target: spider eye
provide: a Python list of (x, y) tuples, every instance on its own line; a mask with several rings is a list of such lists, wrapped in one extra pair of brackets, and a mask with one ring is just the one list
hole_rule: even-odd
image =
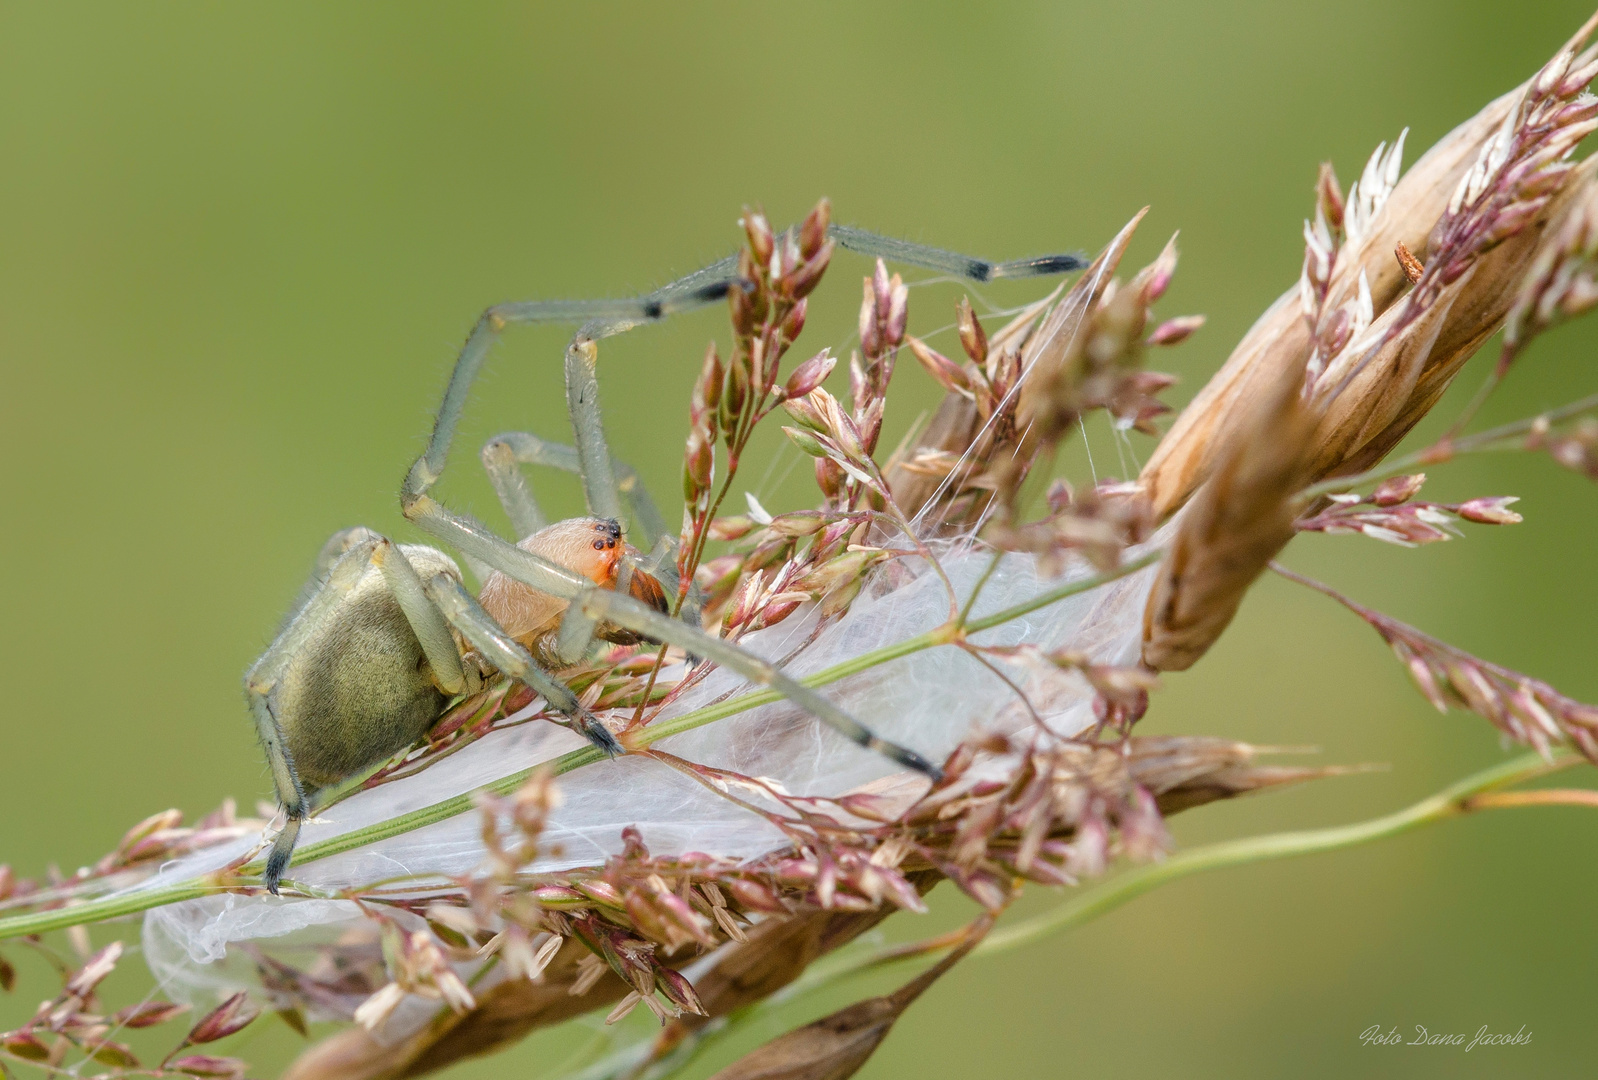
[(593, 549), (603, 551), (607, 545), (605, 541), (601, 540), (595, 540), (593, 543)]

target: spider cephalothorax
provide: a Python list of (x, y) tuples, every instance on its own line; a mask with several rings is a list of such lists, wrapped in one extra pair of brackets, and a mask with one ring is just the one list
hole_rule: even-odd
[[(624, 591), (660, 612), (669, 611), (664, 591), (655, 575), (635, 569), (641, 554), (622, 539), (622, 528), (616, 519), (580, 518), (553, 523), (517, 543), (519, 548), (579, 572), (603, 588), (615, 589), (624, 574), (629, 580)], [(556, 640), (562, 616), (570, 602), (539, 591), (496, 571), (487, 576), (478, 598), (482, 605), (510, 635), (542, 663), (557, 664), (561, 661)], [(610, 622), (595, 627), (594, 636), (616, 644), (637, 644), (644, 636)]]

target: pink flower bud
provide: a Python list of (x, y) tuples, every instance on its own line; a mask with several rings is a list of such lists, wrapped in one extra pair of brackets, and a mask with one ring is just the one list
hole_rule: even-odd
[(904, 283), (899, 275), (895, 274), (892, 279), (890, 301), (885, 321), (885, 334), (886, 342), (889, 347), (897, 347), (904, 339), (907, 322), (908, 287)]
[(700, 375), (695, 387), (696, 404), (701, 404), (707, 409), (714, 410), (718, 405), (721, 395), (724, 378), (724, 369), (715, 345), (711, 343), (707, 350)]
[(1508, 496), (1506, 497), (1486, 497), (1470, 500), (1454, 508), (1459, 516), (1470, 521), (1489, 524), (1508, 524), (1519, 523), (1523, 520), (1522, 515), (1506, 508), (1511, 504), (1518, 501), (1518, 497)]
[(240, 992), (230, 997), (197, 1022), (186, 1038), (189, 1044), (200, 1044), (216, 1041), (240, 1030), (252, 1022), (259, 1014), (259, 1010), (250, 1004), (246, 993)]
[(1397, 505), (1409, 500), (1420, 491), (1426, 479), (1426, 474), (1413, 474), (1389, 478), (1379, 484), (1372, 494), (1371, 500), (1375, 505), (1385, 507)]
[(781, 327), (782, 336), (784, 341), (789, 342), (795, 341), (802, 331), (806, 320), (808, 304), (807, 299), (800, 299), (793, 307), (783, 321)]
[(823, 197), (802, 223), (799, 230), (799, 245), (801, 257), (806, 260), (813, 258), (820, 249), (826, 238), (830, 220), (830, 201)]
[(245, 1062), (237, 1058), (206, 1055), (186, 1055), (163, 1064), (162, 1071), (196, 1077), (238, 1078), (243, 1076), (247, 1067)]
[(49, 1046), (27, 1030), (17, 1030), (0, 1037), (0, 1048), (21, 1059), (31, 1061), (47, 1061), (51, 1055)]
[(783, 407), (790, 417), (803, 426), (811, 430), (824, 433), (828, 431), (830, 426), (821, 410), (817, 405), (813, 393), (802, 396), (792, 396), (783, 402)]
[(1173, 235), (1157, 259), (1138, 275), (1143, 278), (1142, 293), (1144, 305), (1151, 305), (1161, 298), (1168, 287), (1177, 265), (1178, 253), (1176, 246), (1176, 237)]
[(1184, 340), (1204, 324), (1205, 315), (1191, 315), (1173, 318), (1161, 324), (1147, 339), (1147, 345), (1158, 346), (1172, 345)]
[(775, 239), (769, 223), (764, 214), (746, 207), (741, 222), (746, 232), (750, 252), (756, 264), (763, 268), (769, 266), (775, 247)]
[[(754, 305), (749, 293), (741, 283), (735, 282), (728, 292), (728, 298), (730, 319), (734, 332), (739, 336), (747, 336), (755, 327)], [(744, 278), (745, 282), (753, 279)]]
[(829, 515), (819, 511), (800, 511), (778, 516), (773, 519), (769, 526), (773, 532), (780, 536), (795, 538), (812, 535), (827, 524)]
[(763, 884), (741, 879), (735, 879), (726, 883), (726, 888), (743, 907), (757, 911), (780, 914), (786, 913), (787, 909), (775, 892)]
[(972, 396), (970, 379), (964, 369), (928, 346), (913, 336), (909, 336), (907, 342), (914, 356), (935, 380), (947, 391), (959, 393), (967, 397)]
[(601, 903), (614, 908), (621, 908), (623, 903), (621, 895), (614, 885), (606, 881), (595, 879), (591, 879), (577, 884), (578, 891)]
[(978, 365), (985, 364), (988, 353), (988, 340), (982, 325), (972, 309), (968, 298), (962, 297), (956, 307), (957, 325), (960, 339), (964, 350), (969, 358)]
[(710, 524), (708, 528), (709, 537), (714, 540), (727, 541), (739, 539), (750, 532), (755, 524), (748, 516), (717, 517)]
[(745, 403), (748, 387), (748, 373), (745, 364), (736, 357), (733, 362), (727, 366), (720, 404), (720, 423), (723, 430), (730, 432), (735, 429)]
[(534, 898), (542, 907), (558, 907), (573, 908), (586, 904), (586, 898), (576, 890), (566, 886), (550, 885), (536, 888), (531, 892)]
[(818, 285), (830, 262), (830, 257), (833, 250), (833, 243), (829, 240), (823, 244), (817, 253), (799, 266), (790, 275), (785, 275), (779, 284), (780, 292), (793, 299), (803, 299)]
[(814, 465), (818, 485), (824, 497), (830, 500), (836, 500), (841, 496), (845, 477), (843, 470), (834, 462), (826, 458), (819, 458)]
[(829, 591), (822, 596), (819, 611), (822, 618), (828, 618), (846, 611), (863, 587), (863, 578), (856, 578)]
[(682, 1010), (700, 1015), (707, 1015), (704, 1007), (688, 979), (672, 969), (657, 966), (654, 973), (656, 984), (662, 994)]
[(1317, 203), (1329, 226), (1335, 229), (1342, 228), (1345, 210), (1344, 197), (1334, 170), (1330, 162), (1322, 162), (1317, 182)]
[(871, 280), (870, 294), (874, 304), (876, 313), (879, 318), (885, 318), (891, 306), (892, 284), (884, 260), (878, 257)]
[(863, 299), (859, 312), (857, 328), (861, 344), (861, 351), (868, 357), (877, 356), (881, 350), (881, 339), (873, 278), (864, 278)]
[[(94, 954), (66, 983), (65, 992), (70, 996), (85, 999), (91, 995), (100, 982), (113, 971), (123, 952), (123, 945), (119, 942), (113, 942)], [(241, 993), (234, 996), (241, 1004), (247, 997)]]
[(830, 354), (830, 348), (822, 351), (799, 365), (790, 376), (784, 387), (783, 393), (785, 398), (792, 399), (803, 398), (822, 383), (830, 375), (836, 364), (836, 358)]
[(713, 451), (701, 430), (696, 428), (690, 434), (686, 445), (684, 459), (684, 497), (690, 504), (696, 501), (700, 493), (710, 486), (713, 470)]
[(1335, 355), (1341, 351), (1352, 335), (1353, 324), (1347, 305), (1338, 307), (1329, 317), (1321, 333), (1321, 339), (1327, 355)]

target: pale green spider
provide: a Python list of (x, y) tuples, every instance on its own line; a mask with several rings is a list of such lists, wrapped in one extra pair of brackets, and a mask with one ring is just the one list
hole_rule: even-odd
[[(442, 551), (422, 545), (398, 545), (365, 528), (345, 530), (330, 540), (285, 627), (244, 678), (247, 694), (286, 820), (269, 853), (263, 880), (276, 893), (315, 794), (386, 760), (424, 735), (456, 695), (474, 692), (497, 673), (529, 686), (607, 754), (623, 752), (612, 735), (545, 666), (583, 655), (592, 639), (667, 642), (777, 691), (851, 740), (935, 779), (939, 769), (916, 752), (881, 739), (837, 706), (752, 653), (667, 614), (665, 592), (676, 588), (660, 556), (647, 563), (621, 541), (622, 495), (627, 495), (637, 535), (653, 548), (664, 531), (660, 515), (632, 471), (611, 458), (603, 432), (595, 368), (597, 340), (722, 298), (739, 287), (736, 258), (728, 258), (643, 297), (616, 301), (521, 302), (498, 305), (482, 313), (456, 362), (427, 447), (403, 481), (400, 507), (408, 519), (489, 571), (478, 598), (466, 591), (458, 565)], [(440, 476), (470, 388), (493, 342), (507, 325), (537, 322), (582, 323), (565, 354), (566, 393), (576, 447), (549, 444), (523, 432), (495, 436), (481, 457), (520, 542), (515, 544), (436, 502), (428, 493)], [(981, 282), (1066, 272), (1086, 265), (1074, 253), (996, 264), (843, 226), (830, 226), (829, 237), (843, 248)], [(546, 526), (518, 470), (522, 464), (550, 465), (580, 474), (591, 516)]]

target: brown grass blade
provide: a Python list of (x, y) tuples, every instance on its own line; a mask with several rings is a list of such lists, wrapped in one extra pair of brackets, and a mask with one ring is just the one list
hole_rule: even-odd
[(855, 1074), (882, 1043), (900, 1016), (936, 981), (970, 952), (992, 924), (986, 916), (967, 931), (966, 940), (946, 957), (890, 995), (866, 999), (785, 1034), (755, 1050), (715, 1074), (712, 1080), (845, 1080)]

